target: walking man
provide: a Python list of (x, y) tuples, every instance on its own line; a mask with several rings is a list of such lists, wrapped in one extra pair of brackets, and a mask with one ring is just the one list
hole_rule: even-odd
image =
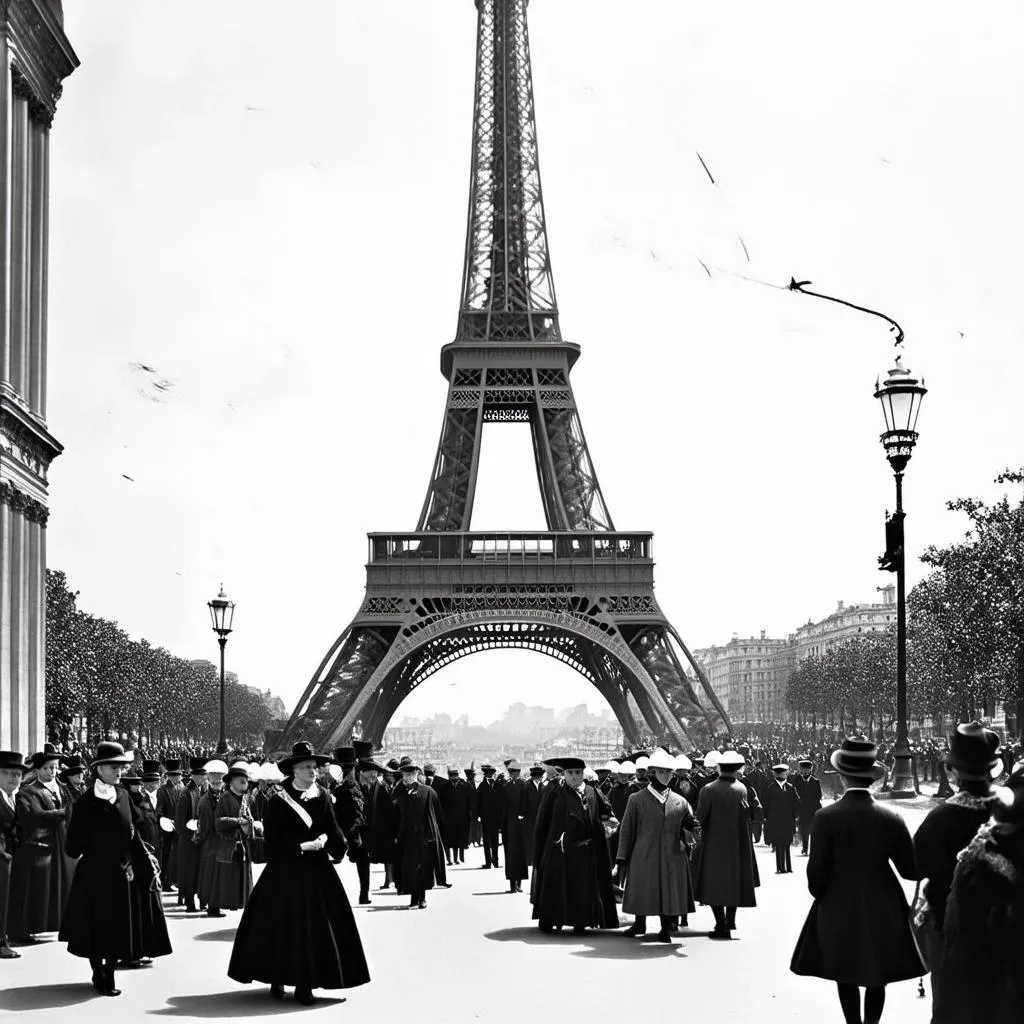
[(821, 807), (822, 791), (819, 779), (812, 774), (813, 763), (810, 759), (799, 760), (797, 776), (792, 781), (800, 800), (800, 807), (798, 823), (802, 846), (802, 856), (808, 856), (808, 844), (814, 816)]
[(502, 788), (498, 786), (495, 777), (496, 769), (488, 763), (482, 766), (484, 780), (476, 789), (476, 817), (480, 824), (485, 855), (484, 868), (499, 867), (498, 848), (501, 819)]
[(801, 802), (793, 785), (787, 781), (789, 766), (781, 762), (772, 767), (776, 779), (766, 787), (763, 803), (765, 820), (764, 825), (765, 840), (773, 847), (776, 859), (776, 873), (791, 873), (791, 845), (794, 832), (800, 814)]

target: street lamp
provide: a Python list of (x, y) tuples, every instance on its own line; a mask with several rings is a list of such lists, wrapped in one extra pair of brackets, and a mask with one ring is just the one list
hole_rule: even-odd
[(894, 473), (896, 488), (896, 508), (894, 514), (886, 519), (886, 552), (879, 560), (881, 569), (897, 573), (897, 730), (891, 795), (897, 798), (913, 797), (912, 760), (908, 735), (906, 681), (906, 624), (904, 514), (902, 500), (902, 485), (903, 475), (918, 437), (916, 426), (922, 399), (927, 392), (923, 382), (913, 377), (910, 370), (903, 368), (898, 354), (895, 367), (889, 371), (886, 380), (880, 384), (876, 381), (875, 396), (881, 403), (886, 429), (880, 438)]
[(217, 634), (220, 647), (220, 716), (219, 739), (217, 747), (217, 754), (226, 754), (228, 749), (225, 725), (225, 648), (228, 634), (232, 631), (232, 627), (235, 604), (228, 600), (222, 586), (216, 598), (208, 602), (213, 629)]

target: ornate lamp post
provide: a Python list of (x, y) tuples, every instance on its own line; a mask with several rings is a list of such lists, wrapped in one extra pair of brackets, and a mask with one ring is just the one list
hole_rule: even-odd
[(217, 747), (217, 754), (226, 754), (228, 749), (225, 725), (225, 648), (228, 634), (232, 631), (232, 627), (235, 604), (228, 600), (222, 586), (216, 598), (208, 602), (213, 630), (217, 633), (220, 650), (220, 710), (219, 739)]
[(882, 407), (886, 429), (880, 438), (894, 473), (896, 489), (896, 508), (892, 516), (886, 519), (886, 553), (879, 560), (881, 569), (895, 572), (897, 576), (897, 730), (891, 795), (896, 798), (913, 796), (914, 792), (907, 720), (906, 671), (906, 622), (904, 518), (902, 499), (903, 475), (918, 438), (916, 427), (922, 399), (927, 392), (922, 379), (920, 383), (908, 369), (902, 368), (898, 354), (895, 367), (889, 371), (885, 381), (876, 385), (875, 395)]

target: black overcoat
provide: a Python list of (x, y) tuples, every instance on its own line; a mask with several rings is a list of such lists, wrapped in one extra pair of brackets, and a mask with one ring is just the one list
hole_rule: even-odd
[[(236, 910), (245, 906), (253, 887), (249, 840), (242, 828), (242, 821), (248, 822), (248, 830), (251, 835), (252, 814), (249, 805), (248, 794), (237, 795), (225, 786), (217, 803), (214, 814), (214, 835), (209, 841), (215, 845), (212, 881), (210, 887), (210, 902), (219, 909)], [(238, 845), (244, 859), (240, 863), (234, 854)]]
[[(306, 814), (309, 824), (281, 794), (268, 801), (264, 817), (267, 863), (252, 892), (238, 925), (227, 974), (236, 981), (330, 989), (355, 987), (371, 980), (356, 923), (346, 894), (330, 858), (343, 858), (347, 844), (335, 819), (330, 794), (324, 791), (307, 801), (288, 779), (281, 790)], [(300, 844), (326, 834), (328, 842), (323, 851), (302, 853)]]
[(394, 862), (396, 853), (397, 810), (394, 803), (395, 787), (390, 788), (384, 783), (379, 781), (368, 789), (367, 800), (370, 806), (369, 813), (372, 824), (372, 830), (369, 849), (371, 862), (378, 864), (390, 864)]
[(438, 793), (444, 820), (444, 846), (449, 849), (465, 849), (469, 844), (471, 809), (471, 788), (463, 779), (448, 780), (445, 790)]
[(798, 773), (791, 781), (800, 799), (799, 824), (802, 831), (807, 831), (810, 827), (815, 814), (822, 807), (822, 790), (820, 780), (811, 773), (806, 777)]
[(128, 869), (143, 871), (148, 863), (148, 853), (137, 830), (138, 814), (125, 790), (116, 786), (116, 800), (112, 803), (98, 798), (90, 788), (76, 801), (68, 833), (68, 853), (79, 858), (59, 934), (60, 941), (67, 942), (69, 954), (86, 958), (132, 959), (141, 956), (159, 956), (171, 952), (158, 894), (151, 909), (159, 918), (163, 932), (149, 943), (150, 950), (140, 952), (148, 943), (138, 930), (137, 910), (133, 905)]
[(528, 783), (521, 779), (508, 781), (502, 788), (502, 814), (501, 829), (505, 859), (505, 875), (509, 881), (521, 881), (527, 879), (530, 856), (527, 851), (527, 830), (525, 824), (526, 800)]
[(618, 916), (611, 881), (611, 868), (602, 820), (611, 816), (611, 808), (606, 798), (593, 786), (585, 784), (582, 798), (565, 784), (552, 784), (543, 792), (535, 834), (534, 859), (535, 868), (531, 891), (533, 918), (539, 920), (542, 926), (560, 926), (614, 928), (618, 926)]
[(702, 833), (693, 861), (693, 876), (697, 901), (712, 906), (735, 907), (752, 907), (756, 905), (755, 889), (760, 883), (749, 824), (754, 814), (746, 786), (736, 779), (719, 778), (700, 789), (696, 814)]
[(780, 784), (774, 780), (763, 790), (762, 801), (764, 813), (764, 840), (773, 846), (785, 846), (791, 843), (800, 813), (800, 799), (793, 785), (787, 781)]
[(218, 840), (215, 823), (216, 819), (216, 806), (225, 787), (217, 790), (209, 786), (199, 801), (198, 814), (198, 829), (192, 840), (201, 849), (198, 882), (198, 893), (200, 905), (216, 906), (215, 901), (211, 903), (216, 879), (216, 859), (220, 844)]
[(199, 890), (199, 876), (202, 852), (196, 837), (197, 833), (187, 829), (187, 822), (194, 819), (198, 820), (200, 801), (204, 793), (191, 781), (185, 788), (178, 802), (174, 818), (177, 841), (175, 853), (175, 873), (179, 894), (187, 899), (195, 897)]
[(897, 811), (875, 801), (867, 790), (854, 790), (814, 816), (807, 872), (808, 886), (814, 901), (798, 940), (791, 962), (792, 972), (856, 985), (874, 987), (921, 976), (925, 971), (910, 931), (907, 900), (889, 861), (905, 879), (915, 880), (918, 876), (912, 840), (905, 821)]
[(152, 806), (143, 792), (128, 790), (134, 825), (138, 836), (143, 839), (143, 852), (139, 852), (139, 843), (133, 842), (130, 854), (132, 873), (130, 892), (132, 923), (132, 953), (130, 959), (152, 958), (168, 954), (172, 951), (163, 910), (160, 885), (162, 880), (160, 873), (154, 870), (151, 858), (159, 864), (157, 853), (145, 837), (148, 829), (153, 828)]
[[(178, 838), (176, 831), (166, 832), (161, 829), (160, 846), (161, 873), (164, 884), (176, 884), (176, 853)], [(179, 799), (184, 791), (184, 785), (179, 781), (167, 781), (158, 788), (157, 808), (158, 816), (174, 822)]]
[(394, 869), (396, 888), (400, 893), (410, 893), (433, 888), (436, 879), (440, 885), (445, 882), (442, 834), (443, 816), (436, 792), (426, 784), (418, 783), (410, 789), (403, 784), (397, 787), (394, 800), (398, 816), (396, 832), (396, 856)]
[(525, 812), (524, 823), (526, 835), (527, 866), (533, 866), (536, 827), (542, 795), (545, 790), (531, 779), (526, 782), (524, 801)]
[(494, 835), (499, 832), (501, 821), (501, 808), (502, 788), (497, 782), (489, 783), (485, 781), (479, 784), (476, 789), (476, 815), (480, 820), (482, 830), (485, 834)]

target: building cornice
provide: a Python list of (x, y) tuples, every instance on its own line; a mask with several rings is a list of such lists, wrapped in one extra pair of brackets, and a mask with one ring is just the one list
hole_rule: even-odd
[(0, 504), (7, 505), (15, 512), (21, 513), (24, 517), (30, 521), (38, 523), (45, 528), (49, 517), (49, 511), (45, 505), (29, 496), (7, 481), (0, 481)]
[(0, 391), (0, 436), (4, 437), (41, 464), (45, 470), (53, 460), (63, 452), (63, 447), (40, 420), (8, 395)]
[(5, 32), (11, 57), (12, 87), (15, 95), (28, 99), (30, 116), (38, 123), (47, 127), (51, 125), (63, 89), (62, 82), (80, 63), (65, 34), (58, 18), (44, 0), (0, 0), (0, 27)]

